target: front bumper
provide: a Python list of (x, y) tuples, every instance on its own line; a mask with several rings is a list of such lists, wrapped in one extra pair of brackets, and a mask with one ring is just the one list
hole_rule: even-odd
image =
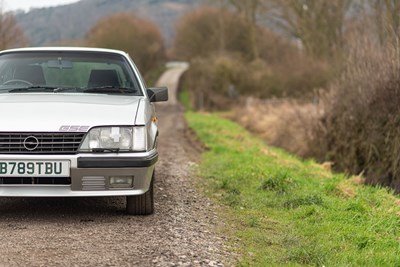
[[(76, 197), (99, 196), (119, 196), (140, 195), (146, 193), (149, 189), (156, 162), (158, 158), (158, 154), (155, 149), (151, 151), (143, 153), (111, 154), (89, 154), (67, 155), (0, 155), (0, 160), (70, 160), (70, 171), (71, 185), (16, 184), (0, 184), (0, 197)], [(121, 189), (111, 188), (109, 181), (111, 176), (133, 176), (133, 188)]]

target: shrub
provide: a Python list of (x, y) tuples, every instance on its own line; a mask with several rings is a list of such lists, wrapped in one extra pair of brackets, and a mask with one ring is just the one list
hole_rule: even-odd
[(278, 34), (261, 27), (257, 27), (257, 47), (259, 57), (254, 59), (252, 52), (248, 26), (242, 17), (226, 9), (206, 8), (201, 8), (188, 14), (178, 23), (174, 49), (176, 57), (191, 61), (191, 68), (186, 76), (186, 86), (191, 92), (195, 109), (225, 109), (232, 103), (237, 104), (235, 97), (240, 96), (253, 96), (263, 98), (290, 96), (301, 97), (308, 95), (316, 88), (325, 87), (331, 77), (331, 67), (324, 62), (309, 58), (295, 45)]
[(283, 57), (280, 62), (276, 62), (272, 64), (266, 61), (260, 59), (249, 63), (244, 66), (240, 83), (238, 85), (241, 89), (242, 95), (247, 96), (251, 96), (260, 98), (287, 97), (303, 98), (308, 97), (317, 89), (326, 86), (331, 78), (331, 70), (329, 66), (323, 62), (310, 59), (299, 53), (292, 53), (290, 60)]
[(2, 9), (0, 9), (0, 50), (19, 47), (24, 47), (28, 45), (29, 41), (26, 36), (22, 28), (18, 24), (15, 17), (12, 12), (4, 13)]
[(290, 71), (284, 71), (285, 66), (272, 65), (261, 59), (249, 62), (237, 55), (225, 53), (227, 54), (215, 54), (209, 57), (197, 58), (192, 61), (191, 67), (184, 78), (185, 88), (188, 88), (191, 93), (193, 108), (198, 109), (218, 110), (223, 109), (230, 108), (232, 104), (237, 107), (239, 96), (249, 96), (261, 98), (286, 97), (305, 97), (311, 95), (315, 88), (319, 88), (325, 86), (331, 77), (330, 69), (324, 64), (320, 62), (311, 61), (298, 55), (297, 59), (304, 63), (297, 66), (292, 66)]
[(146, 76), (153, 69), (161, 65), (165, 58), (165, 53), (163, 40), (160, 32), (154, 24), (146, 20), (134, 16), (128, 13), (118, 13), (102, 19), (87, 33), (87, 44), (90, 46), (94, 46), (122, 50), (130, 54), (141, 71)]
[(195, 109), (207, 109), (209, 110), (225, 108), (229, 107), (229, 100), (227, 97), (229, 89), (232, 85), (237, 84), (241, 74), (242, 64), (239, 60), (233, 57), (225, 56), (216, 56), (212, 58), (198, 58), (193, 61), (189, 70), (185, 76), (184, 87), (189, 89), (191, 97), (192, 104), (191, 106)]
[(174, 44), (173, 53), (175, 57), (185, 60), (190, 60), (194, 57), (206, 57), (217, 52), (223, 52), (238, 53), (246, 56), (250, 56), (250, 45), (248, 41), (248, 32), (246, 24), (242, 18), (227, 10), (207, 7), (203, 7), (191, 12), (186, 15), (178, 22)]
[(357, 42), (350, 49), (347, 65), (341, 78), (332, 85), (330, 95), (326, 97), (325, 114), (321, 120), (320, 126), (317, 130), (318, 136), (313, 147), (318, 149), (314, 152), (322, 159), (328, 159), (335, 162), (335, 166), (353, 173), (364, 173), (369, 183), (390, 186), (399, 191), (400, 187), (400, 62), (400, 53), (399, 48), (394, 46), (380, 47), (367, 40)]

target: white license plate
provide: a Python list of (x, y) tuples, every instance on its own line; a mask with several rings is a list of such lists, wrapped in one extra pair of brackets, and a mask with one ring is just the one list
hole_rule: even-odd
[(42, 160), (44, 161), (14, 160), (0, 160), (0, 176), (5, 177), (70, 177), (70, 161), (50, 161)]

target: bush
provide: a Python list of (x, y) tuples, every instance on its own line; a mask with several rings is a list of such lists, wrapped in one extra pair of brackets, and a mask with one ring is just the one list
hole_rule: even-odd
[(331, 86), (331, 93), (326, 97), (325, 114), (321, 121), (320, 126), (317, 130), (318, 136), (313, 147), (318, 148), (315, 152), (320, 158), (334, 161), (336, 166), (354, 174), (364, 173), (369, 183), (390, 186), (400, 192), (400, 59), (400, 52), (398, 47), (388, 46), (383, 49), (366, 40), (359, 42), (350, 48), (350, 53), (347, 66), (341, 78)]
[[(277, 62), (272, 64), (264, 60), (258, 60), (245, 64), (243, 68), (241, 83), (237, 85), (241, 88), (242, 95), (247, 96), (251, 96), (260, 98), (287, 97), (303, 98), (308, 97), (318, 88), (322, 88), (327, 85), (332, 75), (330, 67), (323, 62), (313, 60), (299, 53), (292, 53), (290, 61), (282, 57), (282, 62)], [(288, 53), (292, 52), (288, 49)]]
[(152, 70), (160, 66), (165, 59), (165, 53), (163, 40), (160, 32), (154, 24), (146, 20), (139, 18), (127, 13), (118, 13), (100, 20), (87, 34), (87, 45), (92, 46), (123, 50), (131, 55), (141, 72), (146, 76)]
[(217, 52), (222, 52), (237, 53), (250, 58), (250, 44), (248, 41), (249, 35), (245, 21), (242, 18), (227, 10), (207, 7), (203, 7), (191, 12), (186, 15), (178, 22), (174, 44), (173, 55), (179, 59), (190, 60), (194, 57), (206, 57)]
[(206, 8), (201, 8), (188, 14), (178, 23), (174, 49), (174, 53), (177, 58), (191, 61), (191, 68), (186, 76), (185, 88), (189, 89), (194, 100), (193, 107), (197, 109), (226, 109), (230, 103), (237, 103), (235, 96), (252, 96), (261, 98), (282, 97), (287, 96), (302, 97), (309, 94), (316, 88), (325, 87), (331, 77), (331, 66), (325, 63), (308, 57), (292, 43), (279, 35), (261, 27), (257, 27), (257, 48), (260, 57), (254, 59), (250, 39), (248, 25), (242, 17), (226, 9)]
[(204, 109), (212, 110), (215, 109), (227, 108), (229, 105), (229, 101), (226, 97), (231, 84), (235, 84), (240, 73), (241, 69), (241, 62), (234, 58), (225, 56), (218, 56), (211, 58), (198, 58), (193, 61), (189, 70), (184, 77), (184, 87), (189, 90), (191, 98), (191, 105), (195, 110)]
[(284, 97), (302, 97), (309, 96), (317, 88), (324, 87), (331, 77), (330, 69), (324, 64), (320, 62), (312, 61), (299, 55), (297, 57), (298, 61), (303, 63), (291, 67), (292, 71), (283, 71), (284, 67), (278, 64), (272, 65), (261, 59), (249, 62), (237, 55), (225, 53), (227, 54), (218, 54), (208, 57), (194, 59), (191, 64), (191, 67), (184, 78), (185, 88), (189, 89), (193, 101), (192, 105), (194, 109), (200, 109), (217, 110), (230, 108), (232, 104), (237, 105), (239, 96), (249, 96), (261, 98)]

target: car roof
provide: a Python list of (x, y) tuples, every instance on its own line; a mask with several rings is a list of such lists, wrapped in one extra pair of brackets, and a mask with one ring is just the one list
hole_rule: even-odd
[(47, 52), (45, 51), (52, 52), (69, 52), (67, 51), (76, 52), (96, 52), (107, 53), (118, 54), (122, 55), (127, 56), (127, 53), (123, 51), (119, 50), (102, 48), (84, 47), (28, 47), (26, 48), (19, 48), (11, 49), (0, 51), (0, 54), (10, 53), (27, 52), (35, 52), (40, 51)]

